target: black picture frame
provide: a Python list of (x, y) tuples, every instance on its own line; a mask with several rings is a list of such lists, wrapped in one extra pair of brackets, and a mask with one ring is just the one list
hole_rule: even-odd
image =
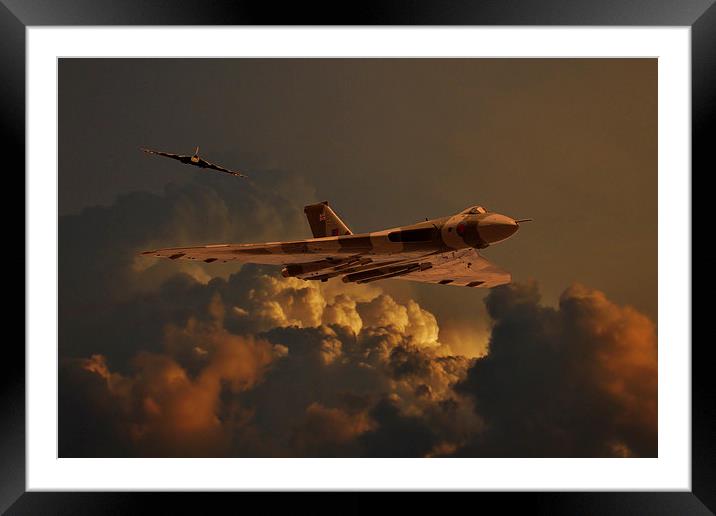
[[(15, 189), (5, 188), (6, 195), (25, 188), (25, 119), (25, 31), (28, 26), (49, 25), (458, 25), (691, 26), (692, 62), (692, 168), (704, 174), (715, 169), (710, 135), (714, 124), (712, 114), (716, 101), (716, 7), (713, 0), (540, 0), (481, 0), (419, 1), (399, 0), (352, 3), (280, 3), (232, 0), (190, 0), (157, 2), (137, 0), (0, 0), (0, 99), (3, 133), (3, 179), (15, 179)], [(472, 493), (470, 503), (499, 507), (501, 511), (519, 508), (553, 514), (708, 514), (716, 511), (716, 397), (713, 389), (709, 342), (692, 342), (692, 492)], [(25, 492), (25, 351), (17, 339), (6, 337), (0, 388), (0, 510), (13, 514), (59, 514), (140, 513), (149, 511), (157, 501), (165, 513), (205, 511), (210, 503), (255, 495), (243, 494), (81, 493)], [(310, 496), (311, 511), (365, 512), (378, 504), (379, 494), (352, 493), (341, 502), (340, 509), (332, 503), (319, 504)], [(421, 494), (411, 494), (401, 502), (428, 510), (445, 508), (442, 502), (429, 501)], [(20, 208), (15, 207), (6, 225), (12, 226)], [(271, 504), (287, 502), (287, 496), (272, 497)], [(10, 254), (12, 264), (18, 263), (16, 244)], [(295, 509), (295, 495), (289, 501)]]

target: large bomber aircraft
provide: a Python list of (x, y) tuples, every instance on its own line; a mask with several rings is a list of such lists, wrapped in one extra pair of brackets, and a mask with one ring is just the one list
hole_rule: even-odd
[(144, 148), (141, 148), (145, 153), (174, 159), (184, 164), (192, 165), (204, 169), (210, 169), (230, 174), (230, 175), (238, 177), (247, 177), (247, 176), (237, 171), (233, 171), (219, 165), (207, 161), (199, 156), (199, 147), (197, 146), (193, 155), (180, 155), (172, 153)]
[(519, 229), (519, 224), (531, 219), (514, 219), (501, 214), (489, 212), (481, 206), (472, 206), (454, 215), (370, 233), (354, 234), (325, 201), (304, 207), (314, 238), (294, 241), (251, 244), (216, 244), (194, 247), (179, 247), (145, 251), (142, 255), (201, 261), (208, 263), (233, 261), (284, 266), (281, 272), (284, 277), (296, 277), (301, 279), (326, 281), (331, 278), (341, 277), (343, 282), (366, 283), (390, 278), (457, 286), (490, 288), (511, 282), (511, 274), (493, 265), (480, 255), (478, 251), (508, 238)]

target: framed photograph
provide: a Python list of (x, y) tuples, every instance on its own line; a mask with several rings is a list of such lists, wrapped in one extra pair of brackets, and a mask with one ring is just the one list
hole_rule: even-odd
[[(708, 351), (691, 340), (691, 168), (705, 166), (716, 44), (716, 10), (709, 1), (674, 2), (655, 11), (649, 2), (564, 5), (550, 1), (511, 7), (466, 3), (375, 6), (348, 19), (290, 9), (279, 13), (248, 3), (162, 5), (63, 2), (50, 8), (41, 2), (6, 2), (2, 8), (3, 125), (14, 129), (5, 142), (15, 170), (25, 170), (25, 350), (13, 346), (4, 380), (0, 508), (11, 514), (141, 512), (149, 492), (352, 491), (351, 509), (357, 511), (367, 493), (379, 491), (464, 491), (497, 504), (560, 513), (708, 513), (715, 508), (713, 388), (708, 383)], [(184, 497), (166, 502), (186, 512), (206, 502)]]

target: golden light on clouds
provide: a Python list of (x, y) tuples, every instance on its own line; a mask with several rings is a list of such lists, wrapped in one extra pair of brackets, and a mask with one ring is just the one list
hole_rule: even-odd
[[(599, 402), (611, 406), (609, 426), (627, 425), (623, 436), (609, 434), (603, 450), (618, 456), (630, 456), (636, 453), (629, 441), (656, 425), (656, 354), (654, 325), (634, 309), (613, 304), (601, 293), (576, 284), (564, 292), (559, 312), (536, 305), (531, 287), (507, 290), (488, 304), (497, 322), (492, 334), (458, 327), (441, 330), (438, 318), (411, 300), (403, 305), (377, 288), (351, 290), (350, 286), (324, 285), (254, 273), (241, 307), (228, 305), (219, 290), (214, 292), (198, 313), (183, 324), (165, 324), (161, 352), (138, 352), (132, 359), (130, 373), (113, 372), (104, 356), (96, 355), (69, 363), (101, 379), (113, 408), (115, 429), (134, 454), (153, 456), (218, 456), (253, 453), (283, 456), (358, 455), (384, 452), (382, 434), (409, 424), (418, 429), (415, 448), (423, 456), (458, 456), (490, 435), (502, 416), (493, 416), (482, 400), (484, 393), (471, 387), (473, 381), (490, 383), (484, 372), (493, 359), (486, 341), (492, 338), (497, 357), (504, 355), (501, 333), (506, 320), (524, 312), (545, 322), (557, 315), (566, 317), (559, 335), (550, 338), (557, 345), (583, 346), (582, 353), (560, 352)], [(287, 411), (285, 427), (261, 430), (264, 409), (254, 399), (259, 399), (274, 411), (305, 399)], [(251, 319), (256, 335), (233, 333), (229, 328)], [(500, 373), (517, 379), (525, 371), (509, 367)], [(494, 397), (510, 403), (495, 386)], [(283, 390), (286, 380), (292, 388), (294, 393)], [(549, 362), (549, 348), (540, 352)]]

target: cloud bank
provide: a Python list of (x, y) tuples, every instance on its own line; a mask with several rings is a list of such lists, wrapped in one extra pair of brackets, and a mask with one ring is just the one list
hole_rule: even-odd
[(471, 367), (466, 378), (456, 386), (456, 390), (471, 397), (476, 410), (489, 422), (484, 432), (462, 452), (469, 455), (529, 457), (536, 456), (655, 456), (657, 448), (657, 352), (655, 327), (649, 319), (632, 308), (619, 306), (609, 301), (604, 294), (576, 284), (564, 291), (557, 309), (540, 306), (537, 285), (533, 283), (494, 290), (486, 300), (488, 310), (495, 323), (491, 336), (489, 353)]
[(381, 286), (307, 282), (279, 276), (277, 269), (249, 266), (221, 270), (193, 263), (191, 268), (136, 257), (136, 251), (157, 246), (269, 239), (306, 233), (300, 208), (289, 200), (297, 189), (311, 190), (287, 175), (278, 194), (271, 183), (240, 184), (213, 178), (167, 190), (161, 195), (138, 193), (125, 195), (110, 207), (92, 209), (60, 219), (60, 333), (59, 420), (60, 456), (376, 456), (399, 457), (450, 456), (656, 456), (656, 334), (653, 322), (633, 309), (612, 303), (602, 293), (577, 284), (566, 289), (557, 308), (542, 306), (536, 283), (493, 288), (485, 302), (493, 324), (485, 356), (466, 356), (458, 343), (476, 338), (470, 328), (440, 328), (440, 315), (429, 312), (412, 299), (399, 300)]

